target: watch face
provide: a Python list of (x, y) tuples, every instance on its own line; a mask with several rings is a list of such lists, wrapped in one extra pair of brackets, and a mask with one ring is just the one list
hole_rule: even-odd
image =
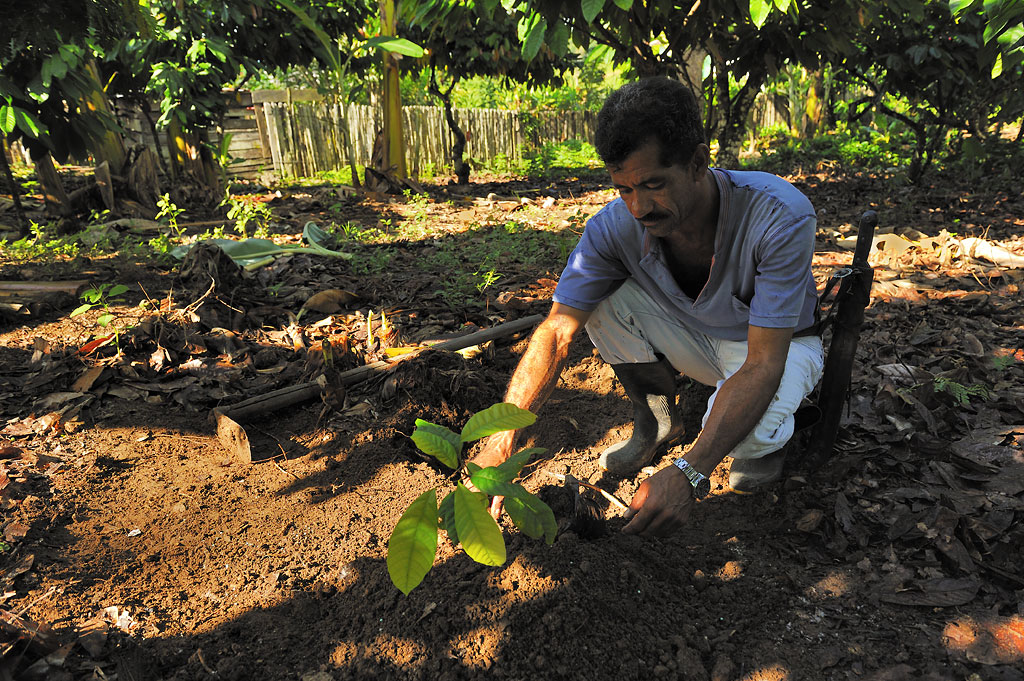
[(702, 499), (710, 493), (711, 489), (710, 481), (706, 478), (703, 478), (694, 485), (694, 493), (696, 498)]

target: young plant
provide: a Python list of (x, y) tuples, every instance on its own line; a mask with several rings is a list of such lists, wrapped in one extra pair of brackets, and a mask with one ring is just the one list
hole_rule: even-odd
[(96, 323), (100, 326), (106, 328), (114, 318), (113, 314), (109, 312), (110, 304), (124, 302), (117, 297), (128, 291), (128, 287), (120, 284), (114, 285), (107, 283), (85, 290), (80, 296), (84, 303), (71, 312), (70, 317), (75, 317), (96, 307), (100, 307), (104, 310), (104, 314), (97, 318)]
[[(119, 304), (125, 302), (118, 297), (128, 291), (128, 287), (120, 284), (114, 285), (104, 283), (86, 290), (80, 296), (85, 302), (70, 313), (69, 317), (74, 317), (97, 307), (104, 309), (104, 313), (96, 319), (96, 324), (105, 329), (110, 326), (115, 316), (110, 311), (110, 304)], [(115, 344), (120, 352), (120, 331), (124, 330), (114, 326), (112, 330)]]
[(388, 542), (387, 568), (393, 582), (406, 596), (422, 581), (434, 563), (438, 540), (438, 529), (444, 529), (453, 544), (460, 544), (470, 558), (481, 564), (496, 566), (506, 561), (506, 549), (501, 529), (488, 511), (491, 496), (503, 496), (505, 509), (513, 522), (522, 532), (533, 538), (544, 538), (550, 545), (558, 529), (553, 512), (544, 502), (513, 481), (532, 455), (544, 451), (536, 448), (522, 450), (498, 466), (483, 467), (461, 460), (463, 445), (502, 431), (518, 429), (532, 424), (536, 418), (534, 414), (508, 403), (499, 403), (473, 415), (459, 434), (443, 426), (418, 419), (411, 439), (421, 451), (437, 459), (446, 466), (457, 471), (464, 469), (476, 492), (462, 482), (438, 504), (436, 488), (429, 489), (412, 502), (400, 518)]

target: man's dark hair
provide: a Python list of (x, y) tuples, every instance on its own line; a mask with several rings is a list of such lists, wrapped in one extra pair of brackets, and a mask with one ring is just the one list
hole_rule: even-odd
[(683, 165), (689, 162), (697, 146), (706, 141), (697, 100), (687, 86), (678, 81), (667, 78), (648, 78), (624, 85), (609, 96), (599, 112), (595, 140), (596, 151), (606, 165), (616, 165), (653, 138), (658, 142), (660, 149), (660, 162), (667, 167), (675, 163)]

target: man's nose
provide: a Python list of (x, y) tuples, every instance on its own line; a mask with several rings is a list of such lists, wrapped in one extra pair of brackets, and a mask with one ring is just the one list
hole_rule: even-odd
[(640, 219), (647, 215), (651, 209), (651, 203), (645, 192), (634, 190), (629, 195), (627, 202), (627, 206), (634, 218)]

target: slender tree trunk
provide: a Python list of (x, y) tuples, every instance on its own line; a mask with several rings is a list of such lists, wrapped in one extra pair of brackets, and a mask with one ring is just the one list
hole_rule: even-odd
[(223, 190), (219, 167), (197, 133), (183, 131), (176, 117), (172, 117), (167, 132), (171, 153), (171, 164), (173, 178), (179, 182), (184, 178), (190, 178), (198, 184), (211, 190), (214, 196), (220, 196)]
[(23, 237), (29, 233), (29, 227), (20, 198), (20, 188), (14, 177), (7, 159), (7, 150), (9, 146), (6, 136), (1, 136), (0, 141), (0, 162), (6, 181), (9, 186), (18, 222), (19, 232)]
[(469, 183), (470, 168), (464, 158), (467, 137), (459, 125), (454, 115), (451, 99), (451, 95), (457, 81), (453, 80), (451, 86), (443, 92), (437, 84), (436, 71), (432, 64), (429, 89), (442, 103), (447, 124), (455, 139), (451, 154), (457, 185), (464, 185)]
[(717, 74), (716, 94), (721, 117), (716, 137), (720, 146), (715, 161), (717, 166), (725, 168), (736, 168), (739, 164), (739, 153), (745, 137), (749, 116), (757, 93), (763, 83), (765, 74), (763, 71), (751, 72), (747, 75), (747, 80), (734, 97), (730, 97), (727, 72), (722, 63)]
[[(101, 135), (92, 139), (89, 150), (98, 164), (107, 161), (113, 173), (119, 174), (123, 171), (127, 155), (125, 144), (121, 135), (109, 129), (105, 129)], [(104, 92), (98, 68), (94, 60), (89, 60), (85, 65), (84, 72), (92, 89), (80, 101), (83, 116), (91, 115), (100, 118), (109, 117), (110, 121), (115, 121), (116, 117)]]
[(161, 171), (167, 179), (171, 177), (169, 169), (163, 155), (160, 151), (161, 146), (158, 132), (154, 121), (149, 110), (149, 102), (148, 99), (139, 105), (140, 110), (146, 121), (154, 141), (154, 149)]
[[(383, 167), (378, 169), (385, 173), (393, 173), (396, 177), (404, 179), (408, 176), (405, 162), (398, 61), (396, 55), (385, 50), (383, 54), (384, 144)], [(381, 35), (394, 36), (397, 32), (397, 9), (395, 0), (381, 0)]]
[(44, 193), (45, 203), (49, 206), (54, 206), (58, 214), (63, 217), (69, 216), (71, 212), (70, 199), (57, 172), (51, 154), (47, 154), (35, 162), (35, 169)]

